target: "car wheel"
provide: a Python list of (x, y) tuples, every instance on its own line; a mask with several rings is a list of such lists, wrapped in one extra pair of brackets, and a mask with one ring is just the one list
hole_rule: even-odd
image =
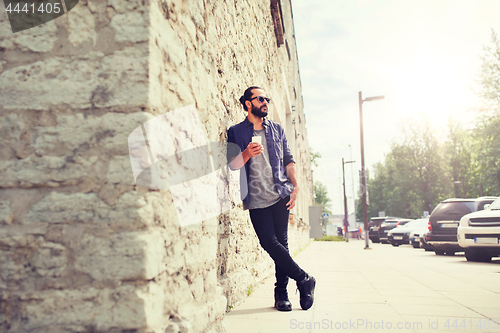
[(490, 262), (492, 257), (492, 256), (487, 253), (483, 251), (478, 250), (474, 250), (470, 249), (472, 250), (466, 250), (465, 252), (465, 256), (467, 261), (478, 262)]
[(438, 255), (444, 255), (445, 253), (445, 251), (439, 250), (434, 250), (435, 254)]
[(392, 243), (391, 242), (392, 246), (397, 247), (401, 244), (396, 243)]

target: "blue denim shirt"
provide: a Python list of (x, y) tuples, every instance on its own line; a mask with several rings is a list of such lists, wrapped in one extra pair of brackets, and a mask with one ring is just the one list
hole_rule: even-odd
[[(264, 119), (263, 126), (265, 130), (265, 134), (270, 161), (273, 172), (274, 183), (281, 198), (286, 198), (293, 191), (294, 187), (286, 175), (285, 168), (289, 163), (295, 163), (287, 142), (286, 136), (283, 128), (280, 124), (270, 120)], [(228, 162), (232, 158), (236, 156), (248, 146), (252, 139), (254, 128), (252, 123), (246, 117), (244, 121), (229, 128), (228, 133), (228, 142), (235, 143), (241, 150), (237, 152), (228, 148)], [(240, 198), (245, 202), (249, 202), (249, 194), (242, 188), (248, 189), (248, 185), (249, 179), (251, 158), (245, 165), (245, 173), (240, 173), (240, 185), (242, 189), (241, 194), (245, 193), (245, 197)]]

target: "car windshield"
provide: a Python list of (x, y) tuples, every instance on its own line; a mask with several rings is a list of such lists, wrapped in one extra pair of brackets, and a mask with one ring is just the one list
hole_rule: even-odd
[(411, 227), (416, 225), (416, 220), (412, 220), (414, 221), (410, 221), (404, 225), (405, 229), (406, 227), (411, 228)]
[(417, 219), (415, 220), (410, 221), (403, 227), (408, 228), (416, 228), (425, 225), (426, 227), (428, 220), (424, 219)]
[(453, 218), (451, 217), (460, 217), (473, 211), (475, 211), (474, 206), (474, 202), (462, 201), (464, 202), (444, 202), (439, 204), (434, 210), (431, 215), (434, 217), (436, 216)]
[(420, 219), (416, 221), (418, 221), (418, 227), (425, 227), (427, 228), (429, 220), (428, 218), (424, 219)]
[(381, 227), (392, 226), (396, 225), (397, 223), (398, 222), (389, 221), (389, 222), (387, 221), (385, 222), (381, 225)]
[(489, 207), (490, 210), (500, 210), (500, 199), (498, 199), (494, 201)]
[(369, 223), (371, 225), (379, 225), (384, 222), (386, 218), (384, 217), (382, 218), (372, 218)]

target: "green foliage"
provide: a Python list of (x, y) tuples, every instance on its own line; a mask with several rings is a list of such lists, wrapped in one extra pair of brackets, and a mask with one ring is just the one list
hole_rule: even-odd
[(478, 95), (489, 104), (489, 110), (498, 110), (500, 106), (500, 42), (496, 33), (492, 29), (491, 41), (491, 45), (487, 45), (483, 47), (484, 53), (481, 57), (482, 62), (480, 80), (479, 79), (480, 89)]
[[(328, 196), (327, 189), (325, 185), (319, 182), (314, 183), (315, 201), (316, 205), (322, 205), (322, 213), (331, 213), (330, 208), (331, 210), (331, 200)], [(318, 167), (318, 159), (321, 158), (321, 153), (314, 152), (312, 148), (310, 148), (311, 163)]]
[(483, 185), (483, 194), (489, 194), (487, 195), (498, 194), (500, 190), (500, 115), (493, 115), (495, 116), (482, 117), (478, 125), (474, 134), (478, 142), (478, 154), (477, 158), (478, 164), (478, 170), (481, 176), (480, 180)]
[(449, 195), (452, 188), (447, 171), (447, 164), (443, 158), (443, 149), (436, 131), (432, 126), (429, 119), (415, 120), (410, 119), (401, 125), (402, 131), (402, 140), (392, 143), (390, 152), (386, 155), (385, 162), (376, 164), (373, 169), (373, 178), (368, 179), (368, 184), (370, 204), (367, 209), (369, 217), (378, 216), (378, 211), (385, 211), (387, 215), (412, 218), (421, 216), (424, 210), (431, 211), (434, 206)]
[(322, 207), (322, 212), (331, 214), (331, 200), (328, 196), (328, 193), (325, 185), (317, 181), (314, 185), (314, 189), (316, 197), (315, 196), (315, 201), (317, 205), (321, 205)]
[(318, 159), (321, 158), (321, 154), (316, 152), (315, 153), (311, 147), (310, 150), (310, 156), (311, 162), (314, 166), (318, 167)]
[(318, 238), (314, 240), (317, 241), (337, 241), (335, 242), (344, 241), (345, 243), (346, 239), (342, 236), (323, 236), (322, 238)]
[(463, 197), (465, 192), (465, 197), (477, 197), (481, 195), (480, 185), (481, 180), (478, 163), (478, 153), (479, 141), (473, 136), (473, 132), (469, 130), (465, 130), (461, 125), (454, 121), (450, 120), (448, 126), (448, 136), (445, 145), (445, 153), (449, 164), (451, 175), (451, 180), (453, 184), (453, 196), (458, 197)]
[(477, 157), (477, 169), (481, 175), (480, 180), (483, 185), (483, 194), (498, 194), (500, 191), (500, 93), (500, 42), (495, 32), (492, 30), (491, 45), (484, 47), (485, 53), (481, 58), (483, 62), (481, 69), (481, 74), (479, 82), (480, 88), (479, 96), (483, 98), (485, 102), (482, 109), (478, 110), (479, 119), (474, 130), (474, 139), (475, 137), (478, 152)]

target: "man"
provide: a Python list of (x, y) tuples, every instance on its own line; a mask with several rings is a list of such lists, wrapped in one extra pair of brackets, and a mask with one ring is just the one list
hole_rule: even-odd
[[(239, 146), (241, 153), (228, 152), (231, 168), (238, 169), (245, 167), (246, 177), (240, 180), (242, 188), (248, 188), (248, 193), (243, 199), (244, 208), (248, 209), (253, 226), (261, 245), (269, 254), (275, 263), (276, 276), (275, 291), (275, 307), (281, 311), (288, 311), (292, 310), (286, 289), (289, 277), (297, 281), (297, 286), (300, 293), (300, 304), (302, 309), (307, 310), (312, 306), (314, 298), (315, 279), (300, 268), (291, 257), (288, 250), (287, 236), (289, 215), (289, 211), (294, 207), (299, 190), (294, 161), (281, 125), (273, 121), (265, 119), (268, 113), (268, 105), (270, 101), (262, 88), (252, 86), (245, 90), (240, 102), (248, 113), (246, 119), (242, 122), (228, 129), (228, 141)], [(260, 140), (262, 144), (255, 142)], [(260, 139), (251, 139), (255, 137)]]

